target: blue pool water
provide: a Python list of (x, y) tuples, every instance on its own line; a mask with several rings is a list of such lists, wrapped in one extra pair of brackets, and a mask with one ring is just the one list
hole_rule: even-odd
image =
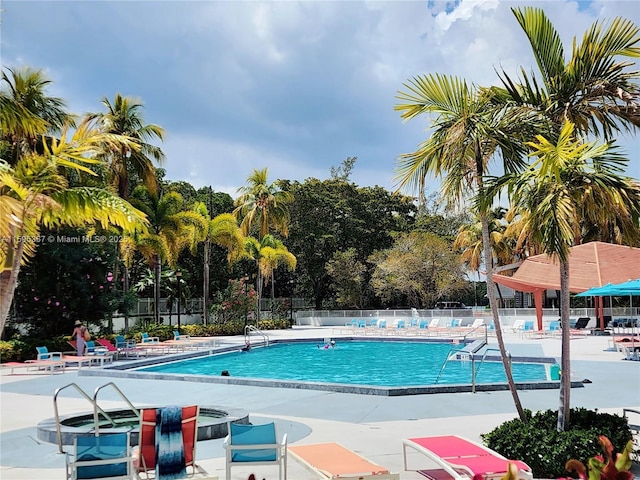
[[(237, 377), (392, 387), (430, 385), (436, 384), (437, 376), (452, 347), (449, 343), (394, 342), (374, 341), (338, 341), (336, 348), (324, 349), (322, 344), (305, 342), (299, 343), (278, 343), (265, 348), (255, 348), (248, 352), (234, 352), (140, 368), (139, 371), (183, 374), (220, 376), (222, 371), (227, 370), (232, 377)], [(471, 361), (448, 361), (439, 381), (439, 385), (471, 383)], [(513, 363), (513, 374), (516, 382), (547, 381), (545, 365), (534, 363)], [(478, 370), (475, 383), (505, 383), (506, 379), (502, 362), (484, 361)]]

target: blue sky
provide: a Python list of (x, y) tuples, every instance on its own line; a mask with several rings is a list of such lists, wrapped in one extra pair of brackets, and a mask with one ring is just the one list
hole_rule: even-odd
[[(349, 155), (358, 157), (351, 179), (359, 185), (378, 185), (391, 189), (398, 155), (413, 151), (427, 136), (427, 118), (404, 123), (392, 108), (403, 83), (417, 74), (438, 73), (461, 76), (480, 85), (497, 84), (496, 67), (515, 75), (521, 65), (530, 71), (535, 66), (528, 43), (509, 8), (525, 4), (543, 7), (570, 50), (572, 37), (581, 35), (596, 20), (623, 16), (640, 25), (640, 4), (632, 0), (519, 2), (513, 1), (302, 1), (55, 1), (3, 0), (2, 5), (1, 57), (3, 67), (27, 66), (44, 70), (53, 82), (51, 94), (63, 97), (73, 113), (102, 111), (101, 99), (119, 93), (143, 100), (145, 121), (164, 126), (167, 179), (188, 181), (198, 188), (207, 185), (234, 195), (254, 168), (269, 167), (269, 180), (284, 179), (329, 178), (331, 166), (339, 166)], [(640, 178), (640, 141), (627, 137), (620, 140), (632, 162), (629, 175)], [(429, 190), (437, 190), (437, 181), (432, 181)]]

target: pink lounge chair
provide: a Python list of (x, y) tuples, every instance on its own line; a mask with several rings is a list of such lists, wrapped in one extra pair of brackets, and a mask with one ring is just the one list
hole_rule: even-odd
[(507, 473), (509, 464), (513, 464), (517, 469), (517, 478), (521, 480), (532, 480), (533, 476), (530, 467), (523, 462), (515, 460), (510, 460), (488, 448), (458, 436), (436, 436), (432, 437), (412, 438), (403, 440), (403, 451), (404, 467), (407, 471), (407, 448), (410, 448), (426, 456), (440, 468), (416, 470), (425, 477), (439, 480), (446, 479), (454, 479), (459, 480), (472, 478), (476, 475), (480, 475), (486, 479), (501, 478)]

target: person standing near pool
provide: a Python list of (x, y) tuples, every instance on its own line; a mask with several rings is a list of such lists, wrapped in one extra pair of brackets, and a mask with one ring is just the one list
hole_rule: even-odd
[(85, 351), (85, 333), (87, 329), (80, 320), (76, 320), (74, 325), (74, 329), (71, 338), (76, 340), (76, 347), (78, 356), (83, 356)]

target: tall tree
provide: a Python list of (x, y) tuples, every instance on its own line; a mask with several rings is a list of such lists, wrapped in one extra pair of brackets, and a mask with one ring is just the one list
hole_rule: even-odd
[(270, 233), (272, 229), (276, 232), (280, 232), (284, 237), (288, 237), (289, 217), (288, 207), (293, 199), (290, 193), (281, 190), (277, 184), (268, 182), (268, 168), (260, 170), (254, 170), (247, 180), (247, 185), (238, 189), (239, 196), (235, 202), (235, 208), (233, 213), (241, 222), (240, 226), (244, 235), (249, 235), (253, 227), (257, 227), (258, 240)]
[[(70, 148), (65, 142), (55, 143), (52, 151), (46, 150), (46, 155), (29, 155), (21, 159), (15, 167), (0, 173), (0, 198), (7, 196), (19, 202), (19, 210), (10, 229), (10, 235), (0, 250), (0, 335), (4, 329), (17, 283), (20, 267), (24, 260), (34, 254), (41, 226), (54, 228), (63, 225), (78, 227), (98, 223), (104, 228), (114, 225), (131, 232), (145, 229), (145, 216), (125, 201), (103, 189), (88, 187), (77, 187), (69, 188), (65, 177), (58, 172), (63, 167), (57, 158), (71, 155), (74, 160), (81, 158), (77, 153), (84, 150), (81, 138), (76, 138), (78, 148)], [(57, 149), (61, 145), (66, 146), (61, 150)], [(83, 134), (81, 129), (76, 135)]]
[(219, 245), (227, 250), (227, 260), (230, 264), (236, 261), (242, 257), (244, 253), (245, 237), (243, 236), (236, 219), (232, 214), (228, 213), (221, 214), (211, 219), (205, 204), (201, 202), (197, 202), (192, 209), (203, 216), (207, 224), (207, 230), (204, 242), (204, 260), (203, 283), (204, 311), (204, 320), (206, 325), (209, 320), (209, 315), (210, 295), (209, 291), (210, 283), (209, 279), (211, 250), (212, 244)]
[(547, 254), (559, 261), (561, 289), (560, 299), (562, 334), (562, 373), (557, 430), (562, 432), (569, 421), (571, 369), (570, 365), (569, 254), (571, 246), (581, 243), (585, 222), (589, 224), (606, 224), (614, 214), (624, 226), (624, 240), (630, 244), (636, 244), (640, 239), (640, 186), (621, 174), (628, 160), (612, 151), (609, 144), (585, 143), (575, 139), (574, 126), (568, 121), (561, 131), (557, 142), (552, 142), (542, 136), (530, 143), (536, 161), (520, 175), (507, 175), (497, 183), (508, 187), (513, 204), (524, 207), (528, 212), (526, 219), (527, 228), (534, 242)]
[(163, 140), (165, 132), (163, 128), (154, 124), (146, 124), (141, 111), (144, 107), (143, 103), (138, 100), (128, 97), (124, 97), (118, 93), (112, 103), (107, 97), (103, 98), (102, 102), (107, 112), (90, 114), (89, 119), (96, 122), (98, 126), (104, 133), (124, 136), (136, 145), (137, 149), (132, 149), (129, 144), (115, 144), (110, 148), (106, 148), (100, 158), (106, 162), (108, 179), (122, 198), (127, 199), (131, 193), (131, 177), (134, 176), (145, 185), (151, 194), (157, 194), (158, 187), (155, 169), (153, 161), (160, 163), (165, 160), (165, 155), (160, 148), (150, 143), (155, 139)]
[[(239, 196), (235, 202), (234, 216), (241, 221), (240, 225), (243, 235), (248, 236), (253, 229), (257, 229), (258, 241), (262, 241), (265, 236), (269, 235), (271, 230), (281, 233), (284, 237), (288, 236), (290, 219), (289, 206), (293, 199), (291, 194), (283, 190), (275, 183), (268, 184), (268, 168), (260, 170), (254, 170), (247, 180), (247, 185), (238, 189)], [(258, 294), (258, 310), (259, 312), (263, 282), (263, 272), (258, 268), (257, 290)], [(273, 277), (271, 280), (273, 286)]]
[[(637, 106), (640, 101), (640, 72), (629, 68), (634, 64), (624, 58), (640, 57), (640, 30), (632, 21), (618, 17), (609, 22), (597, 21), (585, 32), (581, 42), (574, 38), (570, 59), (566, 60), (560, 36), (542, 9), (527, 7), (511, 9), (528, 38), (539, 69), (539, 75), (527, 74), (523, 69), (518, 82), (502, 71), (503, 93), (494, 88), (495, 99), (502, 99), (509, 104), (514, 103), (537, 111), (549, 121), (551, 132), (543, 136), (553, 143), (568, 145), (591, 135), (601, 136), (606, 140), (610, 140), (621, 131), (636, 131), (640, 123), (640, 111)], [(560, 391), (561, 403), (558, 415), (558, 428), (563, 429), (570, 411), (568, 385), (563, 382)], [(617, 232), (612, 238), (621, 238), (623, 227), (609, 216), (609, 222), (604, 228), (614, 228)], [(563, 329), (563, 351), (569, 356), (568, 328)], [(571, 359), (562, 357), (562, 363), (568, 366)], [(538, 232), (530, 231), (533, 239), (539, 238)], [(559, 244), (552, 250), (557, 251), (565, 247)], [(553, 203), (560, 209), (566, 206), (559, 203)], [(556, 215), (568, 215), (565, 211)], [(566, 135), (574, 135), (571, 140)], [(565, 239), (569, 236), (565, 229)]]
[[(401, 102), (394, 108), (402, 113), (402, 118), (408, 120), (423, 114), (433, 115), (432, 135), (420, 145), (417, 151), (401, 156), (396, 171), (399, 188), (409, 188), (419, 192), (424, 189), (427, 176), (444, 177), (441, 189), (443, 199), (455, 203), (475, 194), (475, 198), (485, 197), (484, 177), (488, 172), (488, 163), (497, 151), (501, 154), (505, 173), (521, 170), (525, 163), (522, 157), (525, 148), (518, 140), (526, 137), (529, 128), (533, 126), (527, 110), (513, 110), (493, 107), (491, 96), (483, 94), (478, 88), (468, 86), (467, 82), (459, 78), (436, 74), (415, 77), (405, 84), (406, 92), (399, 92), (398, 97)], [(487, 290), (503, 364), (516, 409), (521, 419), (526, 419), (513, 378), (502, 334), (492, 274), (493, 267), (488, 218), (488, 208), (479, 207), (477, 213), (481, 220), (484, 261), (487, 277)]]
[[(262, 283), (261, 278), (267, 279), (272, 278), (272, 273), (279, 265), (283, 265), (290, 271), (295, 270), (296, 264), (296, 258), (286, 247), (282, 242), (270, 234), (266, 234), (260, 241), (253, 237), (247, 237), (245, 240), (245, 250), (248, 256), (255, 261), (258, 269), (258, 282), (257, 284), (258, 302), (261, 297)], [(257, 314), (257, 321), (260, 321), (260, 306), (258, 303)]]
[(65, 125), (74, 125), (73, 116), (67, 112), (64, 100), (60, 98), (47, 95), (47, 89), (52, 83), (41, 70), (35, 70), (29, 67), (23, 67), (18, 69), (9, 69), (2, 73), (0, 96), (0, 138), (8, 144), (8, 153), (4, 159), (11, 165), (15, 165), (23, 155), (31, 153), (42, 153), (43, 141), (46, 135), (53, 135), (61, 132)]
[(203, 240), (208, 227), (205, 219), (199, 214), (187, 208), (180, 194), (176, 192), (172, 192), (159, 196), (154, 195), (144, 186), (137, 186), (131, 196), (131, 203), (147, 215), (150, 227), (148, 231), (134, 236), (133, 240), (136, 250), (140, 252), (154, 272), (154, 320), (159, 323), (160, 287), (161, 266), (163, 262), (167, 262), (172, 268), (176, 267), (179, 253), (186, 248), (193, 248), (198, 242)]
[(378, 294), (387, 301), (399, 300), (415, 308), (432, 308), (436, 301), (450, 296), (466, 288), (467, 284), (459, 255), (453, 251), (448, 241), (433, 234), (415, 231), (410, 233), (398, 235), (392, 248), (375, 252), (369, 259), (376, 266), (370, 283)]
[(575, 135), (594, 134), (610, 141), (619, 131), (632, 131), (640, 125), (640, 112), (637, 107), (640, 97), (639, 71), (629, 69), (635, 64), (617, 57), (640, 57), (640, 31), (634, 23), (618, 16), (610, 22), (597, 21), (585, 32), (581, 42), (574, 38), (571, 56), (567, 61), (560, 36), (542, 9), (529, 7), (511, 9), (528, 38), (539, 69), (539, 75), (527, 74), (523, 68), (519, 82), (513, 79), (503, 71), (501, 75), (508, 101), (533, 108), (552, 121), (556, 138), (566, 121), (573, 122)]

